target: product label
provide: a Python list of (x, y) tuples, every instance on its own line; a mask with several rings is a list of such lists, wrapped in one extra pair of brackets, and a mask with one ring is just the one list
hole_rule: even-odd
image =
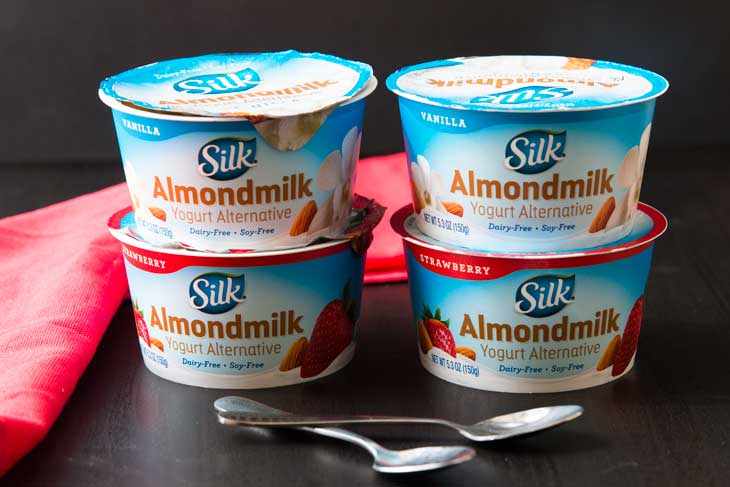
[(623, 238), (630, 230), (636, 214), (653, 114), (653, 102), (612, 109), (611, 112), (584, 112), (532, 114), (510, 114), (457, 110), (401, 99), (401, 114), (411, 177), (414, 206), (419, 216), (419, 227), (424, 233), (444, 242), (471, 248), (499, 251), (526, 252), (558, 251), (602, 245)]
[[(191, 257), (154, 252), (124, 244), (123, 250), (134, 308), (136, 326), (145, 360), (155, 373), (175, 381), (209, 387), (268, 387), (295, 383), (326, 375), (339, 369), (349, 361), (354, 351), (362, 288), (364, 257), (356, 255), (347, 244), (335, 244), (301, 254), (294, 253), (271, 257), (237, 258)], [(210, 261), (218, 262), (219, 266), (211, 267)]]
[[(439, 377), (476, 388), (513, 392), (544, 392), (585, 388), (612, 380), (629, 370), (636, 350), (641, 319), (644, 289), (650, 266), (651, 247), (608, 259), (604, 256), (596, 258), (595, 263), (548, 269), (532, 268), (528, 261), (467, 257), (454, 268), (448, 253), (407, 242), (406, 255), (414, 315), (419, 335), (421, 361), (426, 368)], [(476, 278), (469, 270), (482, 269)]]
[(231, 249), (272, 249), (302, 246), (319, 238), (339, 235), (348, 224), (354, 175), (359, 152), (364, 100), (337, 108), (294, 150), (282, 150), (271, 145), (299, 139), (298, 124), (261, 127), (248, 122), (188, 122), (141, 117), (114, 110), (114, 117), (127, 181), (136, 219), (135, 231), (144, 239), (158, 245), (176, 244), (201, 250), (223, 251)]

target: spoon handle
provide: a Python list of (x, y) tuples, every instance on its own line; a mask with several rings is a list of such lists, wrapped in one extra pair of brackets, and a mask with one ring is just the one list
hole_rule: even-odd
[(250, 413), (243, 414), (231, 412), (219, 413), (219, 420), (224, 424), (232, 424), (252, 426), (277, 427), (288, 427), (319, 426), (348, 424), (401, 423), (435, 424), (445, 426), (459, 430), (461, 426), (443, 419), (431, 418), (367, 415), (339, 415), (317, 416), (295, 415), (283, 415), (279, 416)]
[(360, 446), (369, 452), (373, 457), (377, 458), (386, 454), (387, 450), (376, 442), (366, 437), (350, 431), (348, 430), (338, 428), (306, 427), (299, 427), (298, 429), (306, 431), (323, 436), (341, 440)]

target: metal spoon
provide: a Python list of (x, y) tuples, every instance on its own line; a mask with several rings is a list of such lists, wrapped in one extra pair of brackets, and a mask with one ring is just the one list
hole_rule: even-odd
[[(360, 446), (367, 450), (372, 455), (374, 460), (372, 468), (380, 473), (406, 473), (433, 470), (451, 466), (468, 461), (475, 456), (475, 450), (469, 447), (453, 446), (437, 446), (400, 450), (390, 450), (368, 438), (344, 429), (334, 428), (321, 428), (299, 427), (297, 429), (329, 437), (343, 440)], [(218, 419), (222, 424), (237, 425), (237, 422), (230, 422), (227, 416), (250, 415), (272, 418), (286, 417), (289, 413), (243, 397), (230, 396), (218, 399), (213, 404), (218, 413)]]
[(536, 408), (495, 417), (470, 425), (464, 425), (443, 419), (429, 418), (382, 416), (312, 416), (290, 415), (265, 415), (249, 412), (231, 411), (219, 414), (219, 421), (224, 424), (273, 427), (292, 427), (372, 423), (421, 423), (441, 425), (454, 429), (463, 436), (473, 441), (495, 441), (525, 435), (552, 428), (577, 418), (583, 413), (583, 407), (575, 405), (565, 405)]

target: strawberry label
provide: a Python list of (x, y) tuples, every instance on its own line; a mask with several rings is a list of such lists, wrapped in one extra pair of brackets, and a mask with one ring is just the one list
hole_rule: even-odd
[(139, 309), (139, 305), (135, 302), (133, 309), (135, 323), (138, 335), (148, 347), (151, 345), (151, 341), (148, 328), (143, 316), (143, 312)]
[(353, 336), (357, 305), (350, 295), (350, 281), (344, 287), (342, 298), (328, 302), (319, 314), (316, 320), (308, 346), (304, 355), (300, 373), (303, 378), (315, 376), (323, 372), (351, 343)]
[(436, 308), (435, 313), (432, 313), (428, 305), (424, 304), (421, 318), (430, 339), (432, 345), (442, 350), (451, 356), (455, 356), (456, 352), (454, 338), (449, 328), (450, 320), (442, 320), (440, 308)]
[[(171, 380), (207, 387), (234, 388), (271, 387), (298, 383), (328, 375), (345, 366), (354, 354), (363, 281), (364, 255), (354, 252), (349, 242), (329, 242), (309, 247), (306, 251), (290, 251), (257, 255), (248, 253), (220, 255), (173, 251), (158, 247), (153, 251), (134, 244), (131, 238), (124, 239), (128, 251), (124, 253), (131, 294), (136, 298), (134, 315), (137, 332), (144, 343), (142, 352), (147, 366), (155, 373)], [(139, 264), (165, 261), (164, 272), (152, 265)]]
[(624, 331), (613, 359), (613, 367), (611, 372), (613, 376), (618, 376), (624, 373), (630, 364), (636, 352), (638, 345), (638, 341), (641, 324), (643, 308), (643, 295), (637, 299), (629, 314)]
[[(644, 290), (650, 268), (653, 242), (667, 227), (657, 210), (647, 209), (645, 228), (636, 227), (637, 237), (619, 246), (560, 254), (536, 255), (511, 255), (450, 249), (424, 237), (403, 222), (416, 218), (410, 213), (397, 212), (392, 221), (394, 229), (404, 236), (412, 306), (421, 364), (432, 374), (455, 383), (487, 390), (509, 392), (553, 392), (591, 387), (611, 381), (629, 372), (636, 359), (644, 304)], [(475, 269), (483, 269), (475, 278)]]

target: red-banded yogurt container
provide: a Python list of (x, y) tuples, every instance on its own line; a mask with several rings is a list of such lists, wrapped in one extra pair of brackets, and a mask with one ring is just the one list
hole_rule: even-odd
[(318, 53), (282, 52), (249, 54), (218, 54), (164, 61), (139, 67), (107, 78), (100, 84), (99, 97), (111, 108), (139, 235), (152, 244), (208, 251), (285, 249), (304, 246), (322, 237), (336, 237), (347, 227), (362, 133), (365, 99), (378, 85), (369, 65)]
[(134, 311), (134, 318), (144, 363), (156, 375), (178, 383), (211, 388), (265, 388), (295, 384), (327, 376), (344, 367), (352, 358), (356, 348), (363, 282), (364, 261), (372, 230), (382, 216), (384, 209), (371, 201), (361, 208), (364, 217), (340, 239), (290, 250), (234, 253), (213, 253), (158, 247), (135, 238), (128, 228), (136, 226), (131, 207), (120, 211), (109, 220), (109, 230), (121, 243)]
[(403, 237), (415, 326), (418, 336), (420, 361), (427, 370), (438, 377), (465, 386), (492, 391), (530, 393), (566, 391), (600, 385), (622, 376), (632, 368), (637, 348), (654, 241), (667, 229), (666, 219), (659, 211), (640, 202), (636, 221), (631, 233), (616, 243), (602, 247), (557, 253), (523, 254), (480, 252), (446, 245), (420, 232), (412, 205), (402, 208), (391, 219), (392, 228)]

